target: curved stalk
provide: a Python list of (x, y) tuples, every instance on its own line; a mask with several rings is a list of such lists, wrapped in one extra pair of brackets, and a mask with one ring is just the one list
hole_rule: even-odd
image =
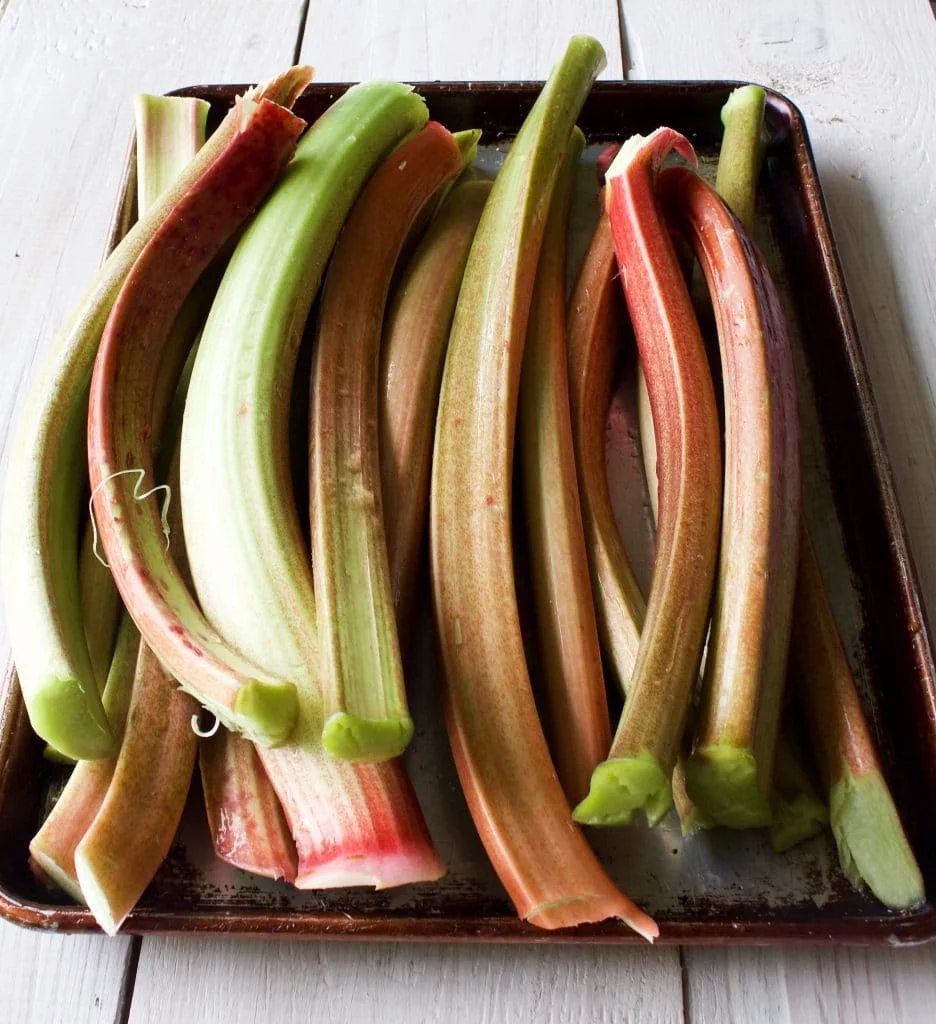
[(520, 916), (540, 927), (555, 928), (618, 916), (649, 939), (657, 934), (656, 925), (621, 893), (606, 874), (579, 830), (570, 824), (568, 804), (554, 770), (536, 710), (525, 661), (514, 583), (511, 529), (511, 480), (517, 398), (526, 327), (540, 246), (561, 157), (585, 97), (605, 58), (599, 43), (586, 37), (576, 37), (543, 89), (514, 142), (494, 184), (470, 254), (455, 315), (441, 391), (432, 474), (430, 516), (433, 602), (446, 682), (446, 722), (459, 776), (475, 823), (490, 858)]
[[(4, 593), (10, 638), (21, 689), (34, 731), (72, 759), (112, 756), (116, 748), (102, 707), (84, 636), (77, 573), (81, 493), (85, 475), (85, 425), (89, 383), (104, 324), (131, 265), (179, 200), (238, 132), (242, 114), (239, 108), (230, 113), (170, 191), (130, 231), (105, 262), (92, 285), (56, 339), (51, 353), (37, 376), (12, 444), (0, 533)], [(263, 97), (290, 106), (312, 76), (309, 68), (296, 68), (247, 94), (251, 103)]]

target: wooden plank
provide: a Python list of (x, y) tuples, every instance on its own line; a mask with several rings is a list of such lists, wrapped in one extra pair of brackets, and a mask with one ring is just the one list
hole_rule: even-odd
[[(682, 1020), (682, 987), (676, 950), (466, 948), (462, 947), (268, 944), (167, 939), (144, 943), (130, 1019), (135, 1022), (177, 1019), (189, 1022), (222, 1018), (231, 1022), (273, 1019), (280, 1021), (394, 1021), (408, 1019), (445, 1022), (473, 1021)], [(356, 0), (345, 4), (311, 5), (302, 46), (302, 58), (316, 66), (319, 80), (355, 80), (379, 76), (406, 79), (543, 77), (557, 58), (570, 35), (589, 30), (605, 41), (613, 74), (620, 74), (616, 4), (607, 0), (584, 2), (572, 9), (557, 3), (489, 2), (461, 5), (414, 4), (400, 0)]]
[[(0, 163), (0, 421), (0, 491), (5, 477), (11, 422), (44, 351), (99, 262), (132, 127), (131, 94), (140, 91), (162, 92), (193, 82), (248, 80), (270, 75), (291, 63), (304, 8), (303, 0), (268, 0), (263, 4), (243, 5), (234, 18), (225, 0), (202, 0), (194, 5), (178, 0), (156, 4), (98, 0), (92, 5), (76, 0), (12, 0), (0, 3), (0, 135), (4, 142), (4, 158)], [(72, 938), (29, 932), (0, 924), (0, 961), (8, 985), (0, 1018), (23, 1024), (58, 1021), (74, 1024), (118, 1020), (131, 947), (130, 939)], [(8, 646), (5, 620), (0, 613), (0, 658), (6, 661)]]
[(833, 950), (800, 949), (787, 951), (766, 949), (700, 950), (688, 954), (687, 1005), (689, 1019), (696, 1024), (712, 1024), (722, 1021), (757, 1021), (761, 1024), (799, 1024), (820, 1019), (824, 1024), (918, 1024), (932, 1020), (936, 994), (933, 949), (921, 947), (902, 951), (849, 949)]
[(48, 933), (26, 932), (0, 921), (0, 961), (3, 965), (4, 991), (0, 1019), (21, 1024), (108, 1024), (119, 1020), (125, 977), (129, 965), (130, 939), (105, 940), (95, 936), (59, 936)]
[(573, 34), (591, 34), (601, 41), (608, 54), (608, 65), (602, 77), (621, 78), (618, 6), (614, 0), (581, 0), (573, 5), (556, 0), (538, 2), (483, 0), (477, 2), (444, 4), (428, 0), (347, 0), (339, 4), (311, 4), (301, 51), (303, 60), (315, 65), (320, 81), (337, 81), (379, 77), (412, 81), (429, 80), (544, 79)]
[(158, 1024), (176, 1019), (191, 1024), (220, 1020), (233, 1024), (274, 1021), (278, 1024), (390, 1024), (411, 1020), (427, 1024), (595, 1024), (612, 1021), (669, 1024), (683, 1020), (679, 972), (672, 969), (673, 951), (629, 947), (609, 950), (591, 947), (517, 947), (275, 943), (158, 938), (144, 943), (128, 1024)]
[[(931, 271), (936, 262), (936, 175), (928, 155), (936, 144), (936, 125), (929, 114), (936, 99), (936, 26), (924, 0), (894, 0), (883, 17), (874, 1), (788, 0), (782, 5), (762, 5), (753, 0), (713, 0), (663, 5), (651, 0), (626, 0), (623, 13), (634, 78), (736, 78), (766, 83), (794, 99), (806, 117), (868, 363), (911, 540), (931, 614), (936, 611), (936, 523), (930, 513), (936, 492), (936, 353), (931, 340), (936, 307)], [(910, 951), (684, 950), (689, 1020), (840, 1021), (890, 1022), (932, 1019), (935, 948)]]

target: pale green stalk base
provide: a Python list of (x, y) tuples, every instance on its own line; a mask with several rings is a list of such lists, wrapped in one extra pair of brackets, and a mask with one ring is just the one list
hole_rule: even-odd
[(769, 826), (772, 817), (769, 800), (759, 786), (757, 768), (754, 758), (749, 750), (725, 745), (697, 747), (686, 766), (687, 789), (716, 825), (739, 829)]
[(769, 828), (770, 843), (776, 852), (781, 852), (820, 833), (828, 825), (829, 817), (827, 807), (818, 794), (801, 761), (798, 750), (781, 730), (775, 751), (771, 803), (773, 819)]
[(828, 825), (829, 815), (825, 805), (805, 791), (801, 791), (790, 800), (775, 797), (772, 804), (773, 817), (769, 829), (770, 842), (774, 852), (781, 853), (792, 847), (817, 835)]
[(855, 778), (844, 763), (841, 776), (830, 790), (830, 819), (842, 869), (851, 882), (857, 886), (864, 882), (876, 897), (889, 908), (902, 909), (914, 906), (925, 898), (923, 879), (906, 838), (886, 783), (879, 772), (873, 770)]
[(673, 802), (671, 782), (654, 756), (643, 750), (637, 757), (607, 760), (598, 765), (592, 774), (589, 794), (574, 808), (573, 819), (582, 824), (601, 826), (630, 825), (633, 821), (635, 811), (644, 808), (649, 826), (654, 826), (665, 816)]
[(765, 103), (765, 91), (757, 85), (747, 85), (733, 91), (721, 112), (724, 131), (716, 178), (715, 189), (750, 233), (754, 225), (757, 183), (762, 163), (764, 146), (763, 119)]
[(326, 751), (333, 757), (359, 762), (381, 762), (400, 756), (404, 751), (414, 735), (413, 721), (408, 715), (391, 720), (376, 721), (359, 717), (346, 712), (338, 712), (331, 715), (324, 724), (322, 738)]
[(205, 703), (207, 709), (220, 718), (227, 727), (243, 733), (246, 737), (265, 746), (276, 746), (288, 739), (295, 725), (298, 715), (298, 699), (295, 685), (291, 682), (258, 680), (254, 679), (243, 685), (238, 692), (232, 714), (220, 707)]

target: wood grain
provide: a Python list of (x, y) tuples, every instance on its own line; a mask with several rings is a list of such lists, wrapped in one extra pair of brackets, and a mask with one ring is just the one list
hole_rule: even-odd
[[(13, 0), (0, 6), (0, 133), (5, 154), (0, 166), (0, 488), (5, 478), (11, 423), (42, 355), (100, 261), (133, 124), (131, 96), (140, 91), (160, 92), (195, 82), (252, 80), (270, 75), (291, 63), (303, 11), (303, 0), (268, 0), (263, 4), (242, 4), (235, 18), (224, 0), (168, 0), (151, 4), (144, 0)], [(69, 938), (23, 931), (2, 923), (0, 927), (0, 961), (4, 978), (9, 980), (0, 1019), (23, 1023), (117, 1021), (131, 946), (129, 939)], [(5, 618), (0, 614), (0, 654), (5, 664), (9, 648)]]
[(555, 0), (478, 0), (468, 3), (441, 3), (436, 0), (347, 0), (336, 4), (311, 3), (301, 50), (302, 58), (316, 67), (318, 81), (358, 80), (375, 76), (409, 81), (430, 80), (543, 79), (564, 50), (570, 35), (591, 34), (604, 44), (609, 62), (601, 77), (618, 78), (622, 77), (618, 9), (615, 0), (577, 0), (576, 4)]
[(349, 944), (272, 943), (158, 938), (144, 942), (129, 1024), (160, 1024), (166, 1020), (200, 1024), (222, 1019), (228, 1024), (275, 1021), (279, 1024), (391, 1024), (406, 1021), (434, 1024), (617, 1024), (669, 1024), (683, 1020), (680, 974), (672, 968), (671, 952), (646, 948), (528, 947), (408, 946)]
[(883, 1022), (922, 1024), (932, 1020), (936, 994), (933, 949), (923, 947), (901, 951), (875, 950), (791, 950), (751, 949), (694, 951), (688, 959), (686, 1004), (692, 1024), (715, 1024), (722, 1021), (756, 1021), (760, 1024), (798, 1024), (818, 1020), (826, 1024), (879, 1024)]
[(0, 921), (0, 976), (4, 980), (3, 1002), (0, 1011), (0, 1020), (25, 1024), (107, 1024), (118, 1020), (132, 939), (125, 938), (108, 941), (98, 937), (76, 936), (65, 937), (47, 933), (27, 932)]

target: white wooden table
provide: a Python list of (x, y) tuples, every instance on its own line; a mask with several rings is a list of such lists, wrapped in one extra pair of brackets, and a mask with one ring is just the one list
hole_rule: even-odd
[[(131, 125), (130, 94), (165, 91), (187, 83), (261, 80), (299, 57), (317, 66), (319, 80), (542, 78), (573, 32), (594, 33), (609, 50), (608, 78), (742, 78), (767, 83), (794, 98), (806, 115), (864, 346), (931, 620), (936, 613), (936, 22), (925, 0), (548, 0), (251, 0), (0, 0), (0, 482), (5, 468), (12, 420), (41, 353), (99, 261)], [(15, 1022), (197, 1022), (594, 1021), (916, 1022), (936, 1019), (936, 946), (900, 951), (568, 949), (272, 943), (189, 939), (69, 938), (31, 933), (0, 924), (0, 1020)], [(0, 656), (9, 648), (0, 616)]]

